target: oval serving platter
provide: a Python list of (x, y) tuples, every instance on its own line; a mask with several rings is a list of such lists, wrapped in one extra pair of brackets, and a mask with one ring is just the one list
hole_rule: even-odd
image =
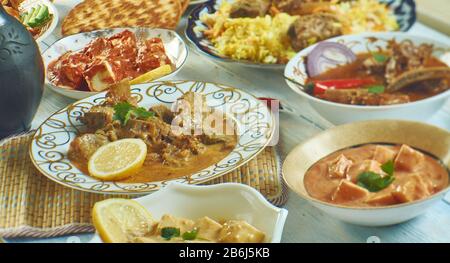
[(221, 161), (196, 173), (172, 180), (141, 183), (126, 183), (98, 180), (83, 173), (72, 164), (68, 158), (67, 153), (71, 142), (79, 132), (83, 130), (84, 126), (77, 118), (93, 106), (103, 103), (106, 91), (76, 102), (58, 111), (48, 118), (37, 130), (30, 145), (30, 156), (33, 163), (39, 171), (53, 181), (74, 189), (90, 192), (112, 194), (139, 194), (152, 192), (171, 182), (178, 182), (188, 184), (197, 184), (205, 182), (230, 172), (249, 161), (267, 146), (271, 139), (275, 126), (272, 114), (265, 104), (246, 92), (230, 87), (213, 83), (190, 81), (174, 81), (172, 82), (157, 82), (132, 86), (132, 94), (139, 100), (139, 105), (147, 108), (156, 104), (171, 104), (188, 91), (196, 92), (205, 95), (207, 106), (220, 110), (233, 119), (237, 126), (238, 142), (234, 149)]
[[(166, 29), (134, 28), (115, 28), (113, 29), (104, 29), (76, 34), (65, 37), (57, 41), (42, 53), (43, 60), (46, 71), (49, 64), (53, 61), (57, 59), (62, 55), (69, 51), (77, 51), (82, 49), (92, 41), (99, 37), (109, 37), (125, 30), (129, 30), (138, 36), (146, 39), (149, 38), (158, 37), (162, 39), (166, 52), (171, 61), (175, 66), (176, 69), (171, 73), (157, 80), (165, 80), (169, 79), (177, 74), (184, 64), (188, 55), (188, 48), (180, 36), (174, 31)], [(97, 92), (74, 90), (54, 85), (49, 80), (46, 73), (45, 82), (52, 90), (65, 96), (76, 99), (82, 99), (97, 93)]]
[[(197, 28), (207, 28), (207, 25), (200, 21), (200, 17), (205, 14), (213, 14), (218, 10), (222, 2), (227, 1), (233, 2), (233, 0), (211, 0), (193, 9), (189, 16), (185, 33), (188, 39), (196, 48), (202, 54), (222, 62), (233, 63), (249, 67), (272, 69), (283, 69), (287, 64), (267, 64), (244, 60), (237, 60), (221, 56), (212, 43)], [(401, 31), (405, 31), (409, 30), (416, 20), (415, 4), (414, 0), (378, 0), (383, 3), (386, 3), (395, 15)]]

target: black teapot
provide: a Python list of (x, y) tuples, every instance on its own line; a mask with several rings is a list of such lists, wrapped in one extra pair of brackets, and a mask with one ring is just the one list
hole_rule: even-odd
[(16, 19), (8, 14), (0, 3), (0, 138), (26, 131), (30, 128), (31, 122), (36, 112), (42, 97), (44, 82), (44, 67), (41, 55), (38, 47), (31, 33)]

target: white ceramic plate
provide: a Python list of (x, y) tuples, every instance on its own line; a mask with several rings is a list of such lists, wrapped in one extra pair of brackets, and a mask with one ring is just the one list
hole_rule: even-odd
[(84, 125), (77, 118), (95, 105), (102, 104), (106, 91), (79, 101), (57, 112), (51, 116), (38, 128), (30, 145), (30, 153), (31, 159), (39, 171), (50, 179), (65, 186), (80, 190), (99, 193), (135, 194), (152, 192), (172, 181), (190, 184), (197, 184), (211, 180), (224, 174), (228, 173), (246, 163), (264, 149), (271, 139), (275, 126), (272, 114), (265, 104), (249, 94), (240, 90), (219, 84), (191, 81), (175, 81), (173, 82), (157, 82), (149, 84), (143, 84), (132, 86), (132, 94), (139, 99), (139, 105), (147, 108), (156, 104), (171, 104), (188, 91), (204, 94), (208, 106), (219, 110), (235, 121), (237, 127), (238, 143), (231, 153), (216, 164), (197, 172), (174, 180), (139, 183), (124, 183), (98, 180), (83, 173), (72, 164), (68, 158), (67, 153), (71, 142), (77, 134), (84, 129)]
[[(187, 58), (188, 50), (184, 42), (181, 38), (175, 31), (164, 29), (136, 28), (118, 28), (114, 29), (105, 29), (71, 35), (63, 38), (57, 41), (48, 48), (42, 55), (46, 71), (49, 64), (68, 51), (79, 51), (96, 38), (101, 37), (108, 37), (121, 32), (127, 29), (135, 33), (142, 34), (144, 38), (158, 37), (162, 39), (166, 52), (176, 69), (171, 73), (157, 80), (166, 80), (171, 78), (177, 74), (184, 64)], [(96, 94), (96, 92), (80, 91), (57, 86), (51, 83), (48, 79), (46, 73), (46, 84), (53, 90), (65, 96), (76, 99), (81, 99)]]
[(21, 12), (25, 12), (38, 5), (45, 5), (48, 7), (49, 11), (50, 14), (54, 14), (51, 22), (47, 29), (37, 38), (36, 37), (36, 42), (41, 42), (51, 34), (52, 34), (56, 27), (58, 23), (59, 19), (59, 15), (57, 10), (55, 6), (50, 1), (46, 0), (27, 0), (23, 2), (22, 2), (19, 8)]
[[(216, 220), (227, 220), (231, 219), (244, 220), (262, 231), (266, 234), (266, 242), (275, 243), (279, 243), (281, 239), (284, 225), (288, 212), (287, 210), (278, 208), (269, 203), (258, 191), (246, 185), (234, 183), (229, 183), (207, 186), (192, 186), (176, 183), (171, 183), (153, 194), (142, 197), (135, 200), (148, 209), (155, 219), (159, 220), (163, 214), (170, 214), (179, 217), (194, 219), (200, 218), (206, 216)], [(103, 242), (96, 232), (94, 238), (89, 242), (98, 243)]]
[[(446, 100), (450, 95), (450, 90), (429, 98), (414, 102), (394, 105), (380, 106), (367, 106), (351, 105), (332, 102), (320, 99), (310, 95), (302, 90), (295, 84), (289, 81), (286, 81), (289, 87), (298, 94), (306, 99), (315, 110), (326, 119), (335, 124), (340, 124), (363, 120), (382, 119), (390, 119), (425, 120), (429, 118), (442, 107)], [(345, 45), (351, 49), (354, 53), (369, 52), (376, 52), (379, 48), (384, 49), (388, 41), (394, 39), (397, 41), (410, 40), (415, 44), (428, 43), (434, 45), (433, 55), (450, 65), (450, 62), (443, 58), (450, 53), (450, 46), (431, 39), (400, 32), (392, 32), (390, 33), (369, 33), (357, 35), (350, 35), (342, 36), (326, 40), (328, 42), (337, 42)], [(299, 52), (294, 58), (290, 60), (285, 69), (284, 75), (300, 84), (304, 85), (308, 77), (305, 65), (306, 58), (316, 44)]]

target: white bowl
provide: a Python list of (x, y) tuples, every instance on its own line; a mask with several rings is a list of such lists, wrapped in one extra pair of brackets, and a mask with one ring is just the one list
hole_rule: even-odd
[(109, 37), (125, 30), (129, 30), (135, 33), (142, 34), (143, 37), (148, 38), (157, 37), (161, 38), (165, 48), (166, 53), (171, 61), (175, 66), (175, 71), (156, 80), (168, 80), (172, 78), (180, 71), (186, 60), (188, 55), (188, 50), (186, 45), (180, 36), (174, 31), (166, 29), (136, 28), (115, 28), (113, 29), (103, 29), (90, 32), (85, 32), (72, 35), (63, 38), (57, 41), (42, 53), (43, 60), (46, 71), (46, 75), (45, 82), (52, 90), (65, 96), (79, 100), (96, 94), (99, 92), (84, 91), (74, 90), (54, 85), (47, 77), (47, 68), (50, 63), (55, 60), (68, 51), (79, 51), (96, 38), (101, 37)]
[[(163, 214), (169, 214), (180, 217), (195, 219), (206, 216), (216, 220), (224, 220), (233, 219), (244, 220), (262, 231), (266, 234), (266, 242), (275, 243), (280, 243), (284, 225), (288, 212), (286, 209), (277, 208), (271, 204), (256, 190), (244, 184), (232, 183), (204, 186), (194, 186), (177, 183), (171, 183), (155, 193), (135, 199), (139, 203), (149, 210), (153, 216), (157, 221)], [(97, 232), (90, 242), (98, 243), (102, 241)]]
[(50, 14), (54, 14), (51, 22), (47, 29), (36, 39), (34, 40), (38, 43), (41, 42), (45, 39), (52, 34), (58, 24), (59, 18), (59, 14), (56, 7), (55, 7), (53, 3), (48, 0), (26, 0), (20, 4), (20, 9), (24, 11), (27, 11), (34, 7), (38, 5), (45, 5), (48, 7), (49, 11)]
[(294, 148), (283, 163), (283, 178), (291, 190), (330, 216), (349, 223), (367, 226), (383, 226), (397, 224), (411, 219), (425, 212), (430, 207), (443, 198), (446, 192), (450, 190), (450, 186), (427, 198), (397, 205), (374, 207), (354, 207), (329, 203), (311, 197), (306, 190), (304, 183), (304, 175), (311, 166), (324, 157), (339, 150), (358, 145), (372, 143), (407, 144), (432, 155), (441, 160), (446, 169), (450, 169), (450, 132), (433, 126), (418, 122), (391, 120), (359, 122), (338, 126), (323, 132)]
[[(427, 120), (443, 106), (450, 95), (450, 89), (444, 92), (432, 97), (414, 102), (394, 105), (380, 106), (368, 106), (350, 105), (332, 102), (317, 98), (303, 91), (295, 84), (287, 80), (286, 82), (293, 91), (305, 98), (314, 109), (327, 120), (335, 124), (342, 124), (357, 121), (379, 119), (393, 119), (416, 120), (420, 121)], [(444, 50), (448, 51), (450, 46), (431, 39), (400, 32), (393, 32), (389, 33), (369, 33), (357, 35), (350, 35), (342, 36), (326, 40), (328, 42), (338, 42), (347, 46), (354, 52), (357, 53), (372, 51), (378, 47), (385, 48), (388, 40), (393, 39), (399, 41), (410, 39), (414, 44), (429, 43), (435, 46), (433, 54), (437, 57), (443, 59), (445, 54)], [(290, 60), (285, 69), (284, 75), (292, 79), (301, 84), (305, 84), (307, 77), (306, 67), (304, 62), (306, 57), (316, 45), (313, 45), (299, 52), (294, 58)], [(377, 38), (375, 42), (369, 43), (368, 38)], [(450, 61), (443, 61), (450, 65)]]

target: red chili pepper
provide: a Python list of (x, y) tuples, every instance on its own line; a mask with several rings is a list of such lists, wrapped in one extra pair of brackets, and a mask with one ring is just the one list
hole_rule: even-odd
[(313, 95), (319, 95), (324, 93), (327, 89), (349, 89), (363, 86), (373, 84), (377, 83), (376, 82), (374, 78), (366, 78), (362, 79), (342, 79), (328, 80), (312, 82), (314, 83)]

